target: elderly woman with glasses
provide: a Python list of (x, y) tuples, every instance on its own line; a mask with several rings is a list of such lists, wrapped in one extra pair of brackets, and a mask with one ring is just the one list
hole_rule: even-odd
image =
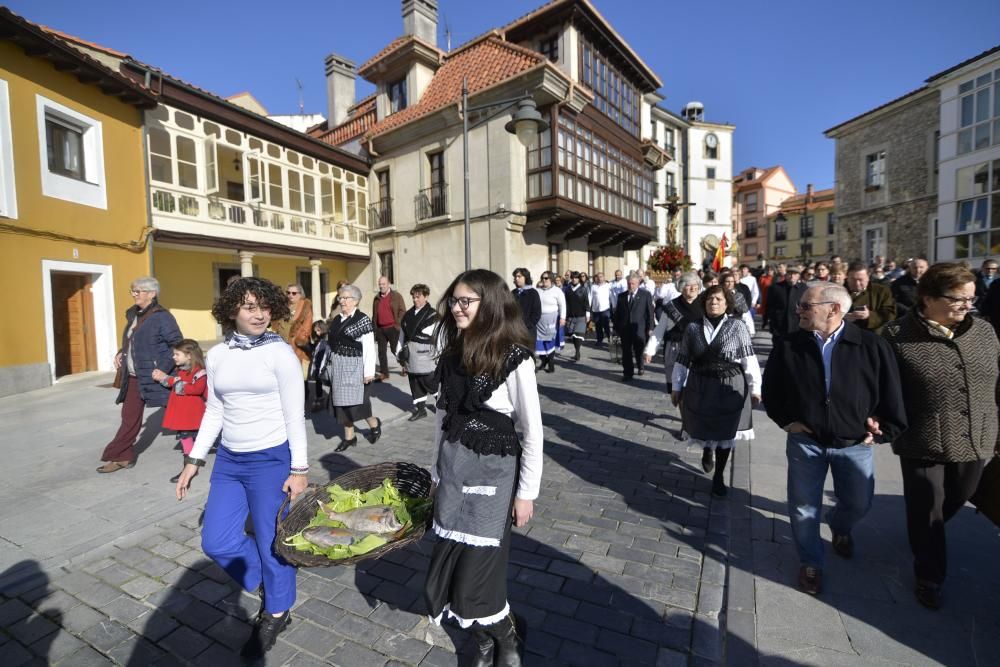
[(554, 357), (562, 345), (563, 335), (563, 328), (566, 323), (566, 300), (563, 290), (554, 284), (555, 277), (551, 272), (547, 271), (541, 275), (541, 287), (537, 290), (541, 306), (541, 316), (538, 321), (535, 351), (540, 361), (539, 370), (544, 368), (546, 372), (554, 372)]
[(153, 277), (137, 278), (131, 285), (130, 294), (135, 304), (126, 311), (126, 324), (122, 337), (122, 345), (114, 360), (117, 373), (115, 384), (120, 389), (115, 403), (122, 405), (120, 427), (112, 440), (105, 448), (101, 458), (104, 464), (96, 469), (98, 473), (111, 473), (134, 466), (137, 456), (134, 445), (143, 421), (144, 407), (165, 407), (171, 391), (153, 379), (153, 371), (160, 370), (170, 374), (174, 367), (172, 345), (183, 338), (173, 315), (158, 303), (159, 282)]
[(888, 324), (882, 334), (892, 347), (899, 366), (904, 402), (909, 428), (891, 444), (901, 463), (909, 540), (914, 557), (915, 591), (918, 602), (934, 610), (941, 605), (940, 590), (946, 574), (945, 523), (955, 515), (976, 490), (986, 460), (993, 456), (998, 444), (998, 364), (1000, 345), (989, 324), (971, 315), (975, 294), (975, 275), (959, 264), (940, 263), (930, 267), (917, 284), (918, 305), (903, 317)]
[(694, 271), (682, 274), (676, 283), (681, 294), (664, 305), (661, 316), (645, 347), (645, 362), (650, 363), (658, 348), (660, 341), (665, 341), (664, 362), (668, 394), (672, 393), (672, 378), (673, 368), (684, 333), (689, 323), (702, 320), (703, 314), (698, 297), (702, 290), (702, 281)]
[(367, 438), (373, 445), (381, 435), (381, 421), (373, 416), (370, 398), (370, 387), (375, 375), (376, 350), (373, 324), (370, 318), (357, 308), (362, 296), (361, 290), (354, 285), (346, 284), (338, 292), (341, 312), (330, 321), (328, 339), (332, 358), (327, 368), (331, 386), (331, 405), (333, 413), (344, 428), (343, 440), (334, 451), (341, 452), (357, 444), (354, 425), (358, 420), (365, 420), (370, 428)]
[(282, 336), (293, 348), (302, 368), (303, 378), (307, 380), (310, 361), (310, 347), (313, 317), (311, 301), (305, 295), (302, 285), (298, 284), (289, 284), (286, 288), (285, 292), (289, 302), (291, 314), (290, 320), (282, 331)]
[(705, 316), (686, 325), (672, 376), (672, 401), (675, 406), (680, 405), (683, 429), (695, 443), (703, 446), (702, 466), (706, 473), (714, 471), (712, 493), (720, 497), (727, 494), (724, 472), (731, 451), (737, 440), (753, 440), (752, 409), (760, 400), (762, 381), (760, 367), (752, 345), (751, 335), (743, 321), (735, 312), (735, 293), (718, 284), (705, 290), (700, 297), (701, 309)]

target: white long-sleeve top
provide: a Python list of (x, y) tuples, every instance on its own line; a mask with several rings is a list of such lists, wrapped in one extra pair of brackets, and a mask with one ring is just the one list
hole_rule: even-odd
[[(751, 395), (756, 396), (761, 396), (762, 376), (758, 360), (754, 353), (747, 357), (743, 357), (739, 361), (747, 381)], [(678, 391), (685, 386), (689, 371), (687, 367), (675, 362), (671, 379), (673, 390)], [(706, 342), (711, 343), (719, 332), (725, 320), (720, 321), (719, 326), (713, 327), (707, 319), (703, 319), (702, 334), (705, 338)]]
[(190, 456), (203, 460), (221, 431), (223, 447), (235, 452), (248, 452), (268, 449), (288, 441), (291, 454), (291, 467), (307, 467), (307, 445), (304, 412), (304, 389), (301, 364), (290, 346), (281, 341), (248, 349), (230, 348), (227, 343), (221, 343), (211, 348), (205, 358), (208, 375), (207, 398), (205, 414)]
[(752, 304), (748, 304), (749, 307), (752, 307), (760, 302), (760, 291), (757, 279), (751, 275), (745, 276), (747, 277), (740, 278), (739, 282), (744, 285), (747, 286), (750, 291)]
[(610, 310), (612, 306), (612, 289), (610, 283), (605, 282), (601, 284), (593, 284), (591, 287), (591, 311), (597, 313)]
[[(520, 477), (516, 495), (517, 499), (534, 500), (539, 496), (543, 464), (543, 431), (534, 360), (530, 357), (522, 362), (492, 394), (485, 404), (488, 408), (506, 415), (510, 415), (521, 432), (521, 448)], [(435, 442), (440, 443), (442, 436), (442, 425), (445, 414), (444, 410), (438, 409), (436, 415)], [(431, 469), (433, 482), (437, 483), (439, 479), (436, 463)]]
[(565, 319), (566, 315), (566, 305), (565, 296), (561, 288), (553, 287), (546, 289), (537, 289), (539, 295), (541, 304), (541, 311), (544, 315), (546, 313), (559, 312), (558, 319)]
[(644, 350), (644, 355), (651, 356), (655, 355), (660, 343), (668, 332), (674, 328), (675, 322), (664, 314), (658, 321), (656, 326), (648, 338), (646, 346)]

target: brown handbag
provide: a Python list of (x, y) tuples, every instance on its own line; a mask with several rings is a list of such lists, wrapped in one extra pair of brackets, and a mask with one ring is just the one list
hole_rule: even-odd
[(1000, 527), (1000, 457), (994, 457), (987, 464), (984, 469), (978, 486), (970, 501), (977, 509), (977, 511), (983, 514)]
[[(127, 364), (124, 358), (121, 364), (117, 370), (115, 378), (112, 384), (112, 388), (120, 389), (124, 383), (125, 375), (127, 371)], [(152, 308), (139, 317), (133, 330), (131, 335), (128, 340), (128, 344), (130, 345), (136, 333), (149, 315), (161, 309), (158, 305)]]

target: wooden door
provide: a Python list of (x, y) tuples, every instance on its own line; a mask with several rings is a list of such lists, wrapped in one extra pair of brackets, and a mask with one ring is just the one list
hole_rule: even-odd
[(56, 377), (93, 370), (97, 370), (93, 299), (90, 276), (86, 274), (64, 273), (52, 272), (51, 277), (54, 347), (55, 355)]

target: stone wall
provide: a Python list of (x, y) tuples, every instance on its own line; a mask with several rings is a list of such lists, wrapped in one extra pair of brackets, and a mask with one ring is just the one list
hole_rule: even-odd
[[(877, 111), (833, 132), (836, 142), (836, 166), (838, 233), (837, 247), (845, 258), (855, 259), (862, 256), (862, 234), (865, 225), (886, 223), (886, 257), (899, 260), (928, 252), (930, 222), (936, 209), (936, 178), (934, 172), (934, 149), (935, 133), (939, 126), (939, 104), (937, 92), (922, 91), (900, 101), (891, 108)], [(866, 188), (866, 157), (878, 151), (885, 151), (885, 183), (878, 189)]]

